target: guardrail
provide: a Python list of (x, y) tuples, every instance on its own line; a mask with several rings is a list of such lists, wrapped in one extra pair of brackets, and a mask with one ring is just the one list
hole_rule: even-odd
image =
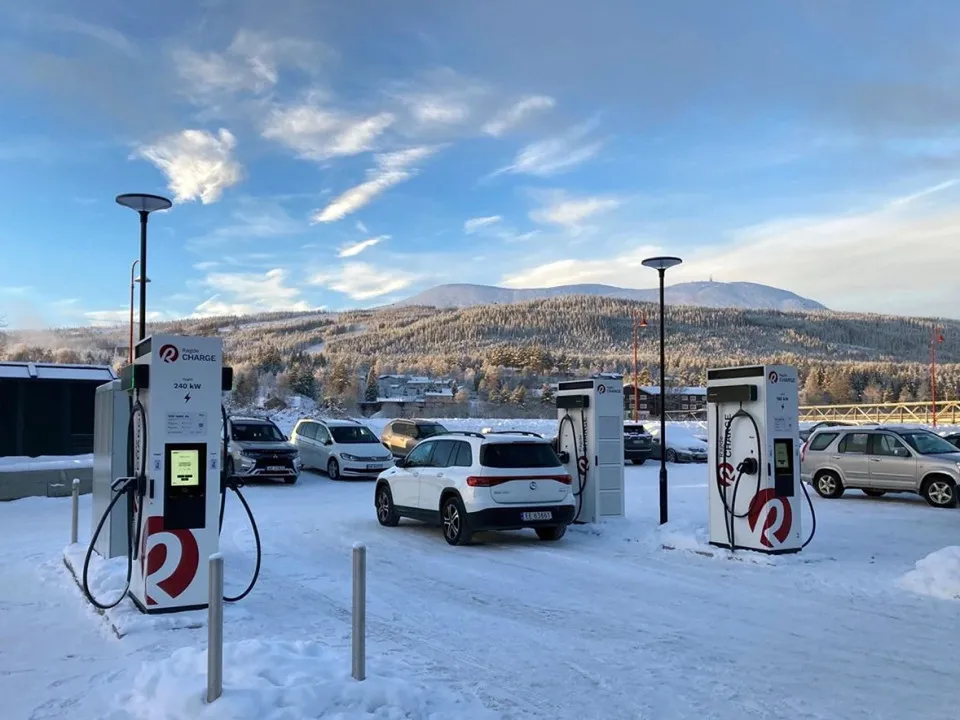
[[(815, 422), (827, 420), (834, 420), (857, 424), (890, 423), (909, 423), (932, 424), (934, 412), (933, 404), (929, 401), (917, 402), (866, 404), (822, 405), (800, 406), (800, 422)], [(960, 400), (943, 400), (936, 403), (937, 425), (955, 425), (960, 423)]]

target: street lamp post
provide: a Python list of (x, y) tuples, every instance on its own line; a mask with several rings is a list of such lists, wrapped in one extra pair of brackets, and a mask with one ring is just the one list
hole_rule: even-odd
[(130, 314), (129, 325), (129, 361), (132, 365), (134, 361), (134, 290), (137, 282), (150, 282), (149, 278), (139, 277), (135, 277), (135, 270), (140, 261), (137, 259), (132, 262), (131, 266), (130, 289), (130, 306), (129, 310)]
[(944, 341), (943, 333), (942, 329), (935, 324), (932, 329), (931, 336), (931, 354), (930, 377), (931, 390), (932, 412), (932, 424), (935, 429), (937, 426), (937, 401), (936, 378), (936, 345)]
[[(168, 209), (173, 206), (170, 200), (161, 196), (148, 194), (133, 193), (117, 195), (116, 202), (137, 212), (140, 218), (140, 255), (139, 262), (141, 278), (147, 278), (147, 273), (146, 251), (147, 245), (147, 227), (148, 217), (151, 212)], [(146, 335), (146, 282), (140, 282), (140, 291), (139, 340), (143, 340)]]
[(659, 275), (660, 350), (660, 425), (661, 465), (659, 479), (660, 507), (660, 525), (665, 524), (668, 520), (668, 501), (667, 497), (668, 485), (666, 462), (666, 439), (665, 424), (666, 420), (665, 341), (665, 325), (664, 280), (666, 270), (680, 264), (682, 261), (679, 257), (665, 256), (646, 258), (642, 261), (643, 265), (657, 270)]

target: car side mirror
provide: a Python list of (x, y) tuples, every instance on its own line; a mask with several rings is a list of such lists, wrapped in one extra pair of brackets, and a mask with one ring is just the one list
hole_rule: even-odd
[(395, 462), (395, 466), (399, 468), (403, 468), (407, 466), (407, 462), (406, 458), (398, 458)]
[(567, 464), (570, 460), (570, 455), (568, 451), (561, 451), (557, 454), (562, 464)]

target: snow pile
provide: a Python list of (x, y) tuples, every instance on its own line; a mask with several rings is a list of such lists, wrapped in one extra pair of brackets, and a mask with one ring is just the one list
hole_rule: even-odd
[[(120, 637), (135, 632), (206, 627), (207, 610), (186, 611), (174, 613), (149, 615), (141, 613), (130, 598), (126, 597), (116, 606), (103, 612)], [(102, 604), (113, 603), (118, 599), (126, 584), (127, 558), (123, 556), (105, 559), (95, 552), (91, 554), (87, 578), (89, 590), (95, 599)], [(82, 594), (82, 573), (87, 546), (80, 544), (66, 546), (63, 552), (64, 562), (79, 586), (78, 591)], [(225, 620), (249, 617), (249, 612), (235, 605), (227, 603), (224, 610)]]
[(0, 457), (0, 472), (18, 472), (48, 470), (69, 470), (93, 467), (93, 454), (88, 454), (73, 456), (41, 456), (37, 457), (17, 456), (10, 456)]
[(916, 563), (914, 570), (908, 572), (899, 579), (900, 586), (915, 593), (943, 599), (960, 599), (960, 546), (948, 546), (930, 554)]
[(497, 717), (474, 698), (455, 695), (441, 687), (409, 679), (412, 670), (401, 665), (375, 661), (364, 681), (354, 681), (350, 675), (349, 652), (335, 652), (318, 643), (301, 641), (270, 641), (254, 639), (224, 645), (223, 695), (213, 703), (205, 702), (207, 657), (205, 648), (182, 648), (163, 661), (145, 663), (135, 678), (132, 691), (118, 699), (124, 710), (137, 720), (195, 720), (220, 718), (232, 720), (275, 720), (323, 718), (327, 720), (349, 720), (365, 718), (440, 720), (492, 720)]

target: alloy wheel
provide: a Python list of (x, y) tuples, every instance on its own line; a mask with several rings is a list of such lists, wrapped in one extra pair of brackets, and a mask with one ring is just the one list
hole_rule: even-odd
[(818, 479), (818, 488), (823, 495), (832, 495), (836, 490), (836, 483), (834, 479), (831, 475), (825, 475)]
[(928, 495), (933, 502), (938, 505), (949, 505), (953, 500), (954, 495), (952, 486), (946, 481), (937, 480), (931, 483), (928, 490)]
[(379, 519), (381, 523), (386, 523), (390, 516), (390, 499), (385, 488), (382, 488), (378, 494), (377, 509), (378, 520)]
[(443, 518), (443, 528), (445, 536), (448, 540), (455, 540), (459, 535), (461, 531), (461, 519), (456, 505), (452, 502), (448, 502), (444, 507)]

